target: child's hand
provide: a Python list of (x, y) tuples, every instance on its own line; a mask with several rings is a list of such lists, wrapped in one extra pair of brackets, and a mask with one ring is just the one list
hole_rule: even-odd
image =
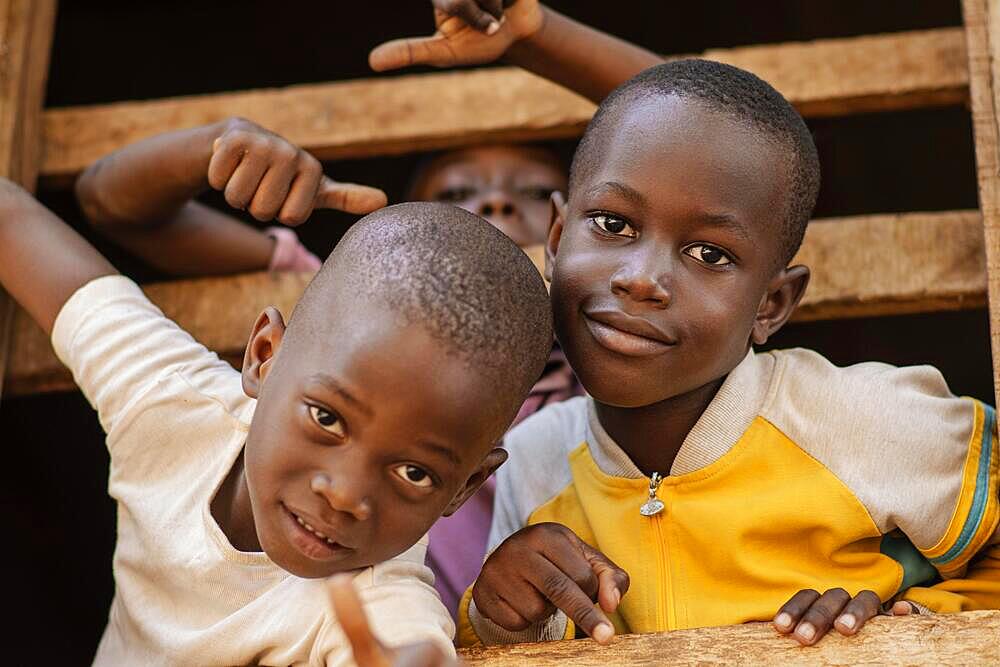
[(473, 589), (473, 595), (478, 611), (508, 631), (521, 631), (531, 624), (549, 618), (556, 607), (565, 612), (576, 625), (601, 644), (609, 643), (614, 634), (614, 628), (605, 613), (614, 613), (629, 585), (628, 574), (600, 552), (585, 543), (569, 529), (557, 523), (543, 523), (524, 528), (507, 538), (487, 559)]
[[(865, 590), (853, 598), (841, 587), (827, 591), (821, 595), (815, 590), (808, 589), (797, 592), (780, 610), (773, 620), (774, 627), (782, 634), (791, 634), (801, 645), (814, 645), (834, 626), (843, 636), (851, 636), (857, 633), (866, 622), (880, 613), (881, 601), (873, 591)], [(896, 616), (914, 614), (914, 609), (909, 602), (901, 601), (893, 605), (890, 614)]]
[(327, 584), (330, 601), (337, 619), (351, 646), (355, 662), (360, 667), (428, 667), (455, 666), (459, 664), (455, 659), (444, 654), (438, 646), (430, 641), (392, 648), (384, 646), (371, 632), (363, 607), (355, 589), (350, 575), (337, 575), (328, 580)]
[(385, 71), (420, 64), (446, 67), (493, 62), (503, 55), (513, 43), (531, 36), (542, 27), (544, 16), (538, 0), (433, 0), (435, 20), (437, 31), (432, 37), (417, 37), (394, 40), (380, 45), (369, 54), (369, 64), (375, 71)]
[(356, 184), (335, 182), (324, 175), (320, 161), (283, 138), (247, 120), (234, 118), (215, 141), (208, 169), (208, 182), (214, 189), (224, 191), (227, 203), (234, 208), (248, 210), (257, 220), (266, 221), (276, 219), (286, 225), (296, 225), (305, 221), (315, 208), (330, 208), (358, 214), (365, 214), (387, 205), (387, 197), (381, 190)]

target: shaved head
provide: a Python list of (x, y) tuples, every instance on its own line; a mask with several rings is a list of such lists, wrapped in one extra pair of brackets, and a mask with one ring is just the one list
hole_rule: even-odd
[(364, 318), (371, 309), (389, 309), (402, 326), (420, 327), (438, 341), (449, 354), (461, 359), (495, 389), (499, 409), (512, 416), (542, 371), (552, 345), (551, 310), (544, 283), (529, 259), (512, 241), (481, 218), (457, 207), (438, 203), (405, 203), (381, 209), (357, 222), (342, 239), (304, 293), (292, 316), (288, 332), (292, 338), (326, 336), (349, 322), (331, 321), (334, 303), (350, 302), (349, 317)]

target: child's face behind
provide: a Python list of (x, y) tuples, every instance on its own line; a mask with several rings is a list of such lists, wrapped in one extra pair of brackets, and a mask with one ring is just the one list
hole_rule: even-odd
[(600, 402), (621, 407), (640, 407), (691, 392), (725, 376), (743, 359), (780, 260), (781, 223), (786, 200), (788, 178), (779, 148), (738, 122), (695, 103), (673, 96), (637, 101), (601, 129), (561, 214), (555, 221), (549, 242), (555, 329), (572, 366), (589, 393)]
[(515, 146), (490, 146), (458, 150), (443, 155), (429, 165), (416, 181), (409, 197), (415, 200), (448, 202), (481, 216), (520, 246), (537, 245), (545, 242), (550, 222), (550, 196), (553, 191), (566, 192), (566, 172), (550, 154), (538, 148)]
[(317, 577), (378, 563), (398, 555), (417, 542), (444, 511), (453, 511), (495, 466), (492, 443), (503, 428), (486, 384), (468, 366), (418, 327), (403, 327), (387, 309), (352, 301), (332, 308), (328, 321), (334, 324), (322, 336), (300, 335), (288, 343), (261, 373), (264, 378), (245, 450), (246, 475), (258, 542), (276, 564), (298, 576)]

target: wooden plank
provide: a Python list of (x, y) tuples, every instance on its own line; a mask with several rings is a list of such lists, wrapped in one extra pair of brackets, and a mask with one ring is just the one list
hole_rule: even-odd
[(514, 667), (570, 667), (586, 665), (805, 665), (819, 666), (840, 665), (995, 665), (1000, 663), (1000, 610), (894, 618), (880, 617), (873, 619), (854, 637), (843, 637), (834, 631), (813, 647), (802, 647), (790, 639), (778, 636), (768, 623), (758, 623), (619, 637), (605, 648), (589, 640), (577, 640), (460, 650), (460, 655), (469, 666)]
[(976, 153), (977, 177), (986, 253), (991, 340), (995, 392), (1000, 406), (1000, 149), (998, 145), (1000, 130), (997, 113), (1000, 108), (1000, 63), (996, 62), (1000, 54), (1000, 7), (997, 2), (985, 0), (963, 0), (962, 4), (968, 50), (971, 106)]
[[(886, 215), (816, 221), (810, 226), (802, 249), (796, 260), (812, 267), (813, 279), (795, 319), (799, 321), (981, 307), (985, 302), (986, 278), (979, 214), (975, 211)], [(253, 320), (266, 305), (275, 305), (287, 316), (308, 281), (309, 275), (256, 273), (232, 277), (188, 280), (146, 286), (149, 297), (201, 342), (235, 364), (240, 361)], [(7, 379), (11, 393), (21, 394), (72, 389), (72, 381), (51, 350), (48, 339), (22, 312), (15, 325), (14, 352)], [(543, 254), (536, 248), (528, 252), (540, 267)]]
[[(446, 148), (473, 143), (539, 140), (579, 136), (593, 112), (594, 105), (564, 89), (518, 69), (494, 68), (295, 86), (285, 88), (47, 110), (45, 117), (43, 176), (54, 184), (65, 183), (96, 159), (127, 144), (159, 132), (213, 122), (234, 114), (253, 119), (326, 160)], [(932, 30), (709, 51), (704, 55), (752, 70), (776, 86), (806, 115), (819, 116), (961, 103), (967, 96), (967, 73), (962, 30), (956, 27)]]
[[(56, 0), (0, 0), (0, 177), (9, 179), (30, 190), (34, 190), (40, 165), (41, 143), (41, 115), (48, 71), (48, 65), (56, 8)], [(15, 310), (14, 303), (4, 291), (0, 288), (0, 395), (2, 395), (4, 371), (7, 365)]]

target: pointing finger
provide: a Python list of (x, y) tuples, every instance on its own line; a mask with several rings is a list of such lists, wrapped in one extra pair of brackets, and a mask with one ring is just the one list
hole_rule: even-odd
[(372, 69), (379, 72), (417, 65), (449, 66), (455, 62), (455, 55), (448, 45), (447, 38), (439, 34), (428, 37), (415, 37), (392, 40), (375, 47), (369, 54), (369, 64)]
[(383, 207), (387, 204), (387, 198), (384, 192), (379, 189), (352, 183), (340, 183), (326, 177), (323, 178), (316, 196), (315, 207), (320, 208), (334, 209), (356, 214), (366, 214)]
[(330, 602), (334, 610), (335, 616), (351, 646), (356, 663), (361, 667), (390, 667), (389, 657), (381, 644), (371, 631), (363, 608), (350, 575), (338, 575), (329, 579), (327, 585)]
[(568, 576), (554, 565), (546, 561), (533, 573), (532, 582), (544, 596), (565, 613), (580, 628), (600, 644), (608, 644), (614, 635), (614, 628), (603, 611), (596, 607), (588, 595)]

